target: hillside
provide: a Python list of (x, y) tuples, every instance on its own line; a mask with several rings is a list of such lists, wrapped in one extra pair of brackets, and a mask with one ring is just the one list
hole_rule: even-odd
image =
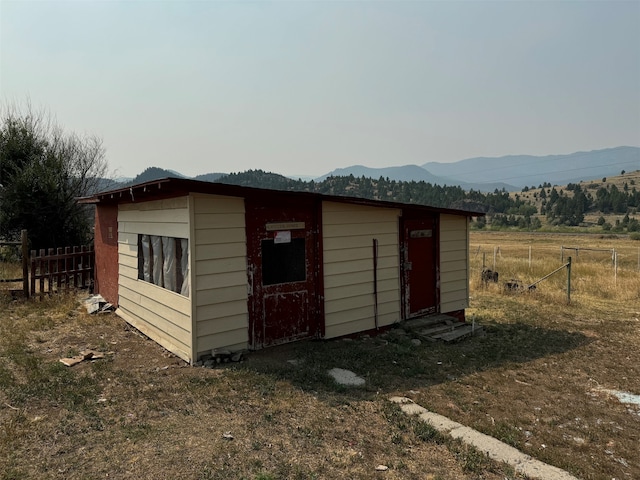
[(150, 167), (146, 169), (132, 180), (123, 185), (133, 185), (147, 182), (159, 179), (171, 177), (182, 178), (188, 178), (177, 172), (172, 170), (168, 170), (157, 167)]
[[(562, 209), (569, 216), (577, 214), (580, 218), (575, 218), (568, 224), (579, 224), (583, 226), (590, 226), (607, 224), (612, 228), (619, 226), (628, 227), (629, 220), (635, 220), (635, 216), (640, 209), (640, 195), (637, 191), (640, 187), (640, 169), (632, 172), (625, 172), (619, 175), (563, 185), (551, 185), (545, 182), (544, 187), (533, 188), (525, 187), (521, 192), (510, 192), (510, 198), (516, 201), (522, 201), (535, 207), (540, 217), (545, 217), (553, 224), (561, 224), (566, 222), (567, 218), (561, 218), (559, 222), (557, 217), (563, 217)], [(631, 231), (635, 231), (635, 223), (632, 222)], [(576, 195), (580, 195), (580, 199), (576, 200)], [(560, 206), (556, 205), (559, 200)]]

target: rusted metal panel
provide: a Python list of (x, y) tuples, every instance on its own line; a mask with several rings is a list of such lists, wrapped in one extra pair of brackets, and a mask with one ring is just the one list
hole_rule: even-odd
[(249, 314), (249, 340), (252, 350), (308, 337), (320, 336), (322, 332), (321, 289), (317, 207), (314, 201), (291, 203), (281, 201), (275, 196), (267, 200), (246, 198), (247, 251), (249, 290), (248, 304)]
[(402, 228), (403, 246), (402, 259), (402, 294), (405, 318), (409, 318), (437, 312), (439, 300), (438, 259), (437, 216), (422, 216), (418, 218), (404, 218)]

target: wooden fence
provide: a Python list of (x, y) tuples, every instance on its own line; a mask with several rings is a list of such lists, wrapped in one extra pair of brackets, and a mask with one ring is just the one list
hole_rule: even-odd
[(95, 256), (93, 246), (87, 247), (80, 247), (76, 246), (47, 250), (31, 251), (30, 260), (30, 295), (42, 295), (75, 289), (90, 288), (93, 282), (93, 277)]

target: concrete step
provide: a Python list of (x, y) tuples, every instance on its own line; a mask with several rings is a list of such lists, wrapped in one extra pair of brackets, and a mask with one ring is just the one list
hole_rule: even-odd
[(452, 331), (432, 336), (433, 338), (447, 342), (452, 342), (473, 335), (477, 335), (482, 332), (483, 328), (476, 325), (475, 328), (471, 325), (465, 324), (465, 326), (459, 327)]
[(404, 322), (403, 326), (404, 330), (425, 340), (451, 342), (464, 338), (468, 336), (483, 333), (482, 327), (478, 325), (472, 326), (471, 324), (459, 321), (457, 318), (444, 314), (435, 314), (423, 317), (411, 319)]
[(450, 332), (456, 329), (467, 325), (466, 323), (457, 321), (455, 323), (447, 324), (443, 324), (435, 325), (431, 327), (419, 330), (416, 332), (420, 335), (427, 336), (433, 336), (441, 333)]
[(406, 320), (403, 324), (404, 330), (418, 330), (422, 328), (434, 325), (443, 324), (451, 324), (459, 321), (457, 318), (448, 315), (442, 314), (434, 314), (432, 315)]

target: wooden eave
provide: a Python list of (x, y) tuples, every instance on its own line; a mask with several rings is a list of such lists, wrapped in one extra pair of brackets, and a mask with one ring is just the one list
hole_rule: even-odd
[(383, 208), (394, 208), (406, 211), (439, 213), (471, 217), (484, 216), (484, 212), (461, 210), (406, 203), (367, 199), (358, 197), (330, 195), (313, 192), (277, 190), (210, 182), (188, 179), (168, 177), (118, 189), (101, 192), (93, 196), (79, 198), (78, 202), (84, 204), (106, 204), (135, 203), (189, 195), (191, 193), (208, 194), (246, 198), (254, 198), (292, 200), (303, 198)]

